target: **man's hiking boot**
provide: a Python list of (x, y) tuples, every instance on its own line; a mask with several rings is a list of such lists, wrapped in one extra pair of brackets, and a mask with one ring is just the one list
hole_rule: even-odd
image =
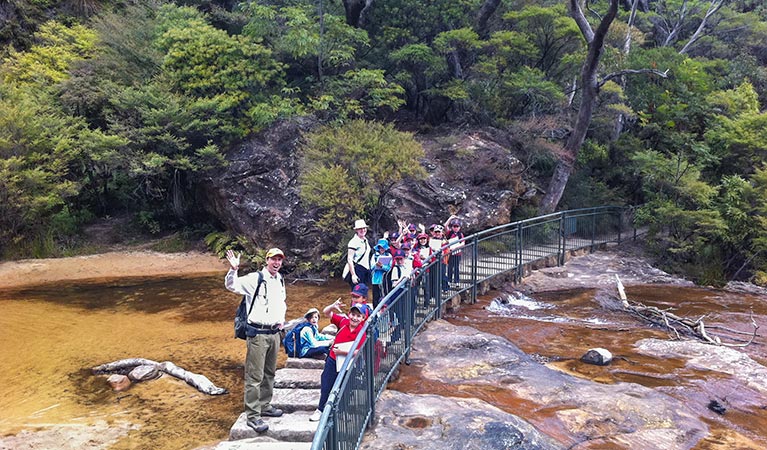
[(279, 417), (283, 415), (283, 411), (280, 409), (273, 407), (270, 408), (270, 409), (262, 411), (261, 414), (262, 417)]
[(259, 434), (267, 431), (268, 429), (268, 425), (261, 419), (248, 419), (246, 423), (247, 423), (248, 426)]

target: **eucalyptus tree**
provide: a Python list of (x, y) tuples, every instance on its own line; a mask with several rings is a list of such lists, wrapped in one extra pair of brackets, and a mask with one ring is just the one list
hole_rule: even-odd
[(539, 209), (541, 213), (549, 213), (555, 210), (574, 168), (575, 161), (586, 136), (593, 112), (594, 104), (598, 94), (600, 83), (597, 77), (600, 59), (603, 53), (604, 42), (610, 25), (617, 15), (618, 5), (618, 0), (610, 0), (607, 12), (600, 20), (596, 30), (593, 29), (583, 13), (579, 0), (570, 0), (570, 12), (588, 45), (588, 52), (581, 69), (580, 80), (581, 99), (576, 121), (556, 165), (545, 195), (541, 202)]

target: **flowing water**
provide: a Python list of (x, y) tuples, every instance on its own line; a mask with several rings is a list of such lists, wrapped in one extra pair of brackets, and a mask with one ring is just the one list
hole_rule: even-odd
[[(652, 327), (623, 312), (604, 307), (605, 301), (596, 290), (582, 289), (537, 294), (532, 298), (521, 295), (505, 298), (503, 304), (487, 296), (474, 305), (464, 306), (456, 313), (446, 318), (455, 325), (471, 326), (485, 332), (505, 337), (536, 359), (574, 375), (603, 383), (630, 382), (657, 389), (681, 400), (708, 423), (711, 433), (697, 448), (704, 449), (762, 449), (767, 448), (767, 399), (763, 394), (758, 396), (728, 375), (687, 367), (683, 359), (653, 357), (639, 354), (634, 347), (635, 342), (644, 338), (669, 339), (669, 334), (658, 327)], [(757, 341), (742, 350), (762, 365), (767, 365), (767, 340), (763, 337), (767, 324), (767, 298), (698, 288), (647, 285), (627, 288), (628, 298), (662, 309), (671, 308), (675, 315), (696, 319), (703, 316), (711, 334), (719, 333), (715, 326), (724, 326), (745, 332), (752, 333), (751, 314), (760, 327)], [(548, 434), (566, 442), (565, 434), (548, 410), (516, 397), (509, 389), (477, 385), (445, 386), (420, 382), (419, 367), (412, 365), (403, 369), (400, 378), (388, 387), (403, 392), (440, 395), (448, 389), (458, 396), (480, 398), (506, 411), (523, 417)], [(589, 348), (602, 347), (611, 351), (615, 359), (609, 366), (598, 366), (582, 363), (579, 359)], [(722, 417), (709, 410), (708, 403), (715, 398), (728, 408)], [(738, 431), (745, 439), (733, 439), (731, 430)]]
[[(0, 291), (0, 435), (16, 434), (19, 430), (94, 423), (103, 420), (114, 426), (127, 423), (137, 426), (110, 448), (117, 449), (189, 449), (226, 439), (229, 428), (242, 410), (242, 380), (245, 343), (232, 337), (232, 319), (240, 297), (223, 289), (223, 273), (203, 277), (175, 278), (136, 278), (59, 284)], [(492, 303), (493, 294), (482, 298), (476, 305), (464, 306), (447, 320), (508, 338), (526, 352), (565, 371), (600, 382), (633, 382), (660, 389), (702, 410), (713, 396), (740, 405), (723, 416), (702, 412), (713, 432), (699, 448), (725, 448), (727, 430), (734, 429), (767, 448), (767, 405), (748, 401), (728, 376), (686, 368), (683, 360), (654, 358), (638, 354), (632, 345), (639, 339), (649, 337), (667, 338), (666, 333), (618, 312), (601, 307), (593, 290), (571, 290), (513, 299), (501, 307)], [(657, 307), (673, 307), (676, 314), (693, 318), (708, 314), (706, 324), (722, 324), (750, 332), (750, 310), (762, 330), (767, 329), (767, 305), (766, 298), (693, 288), (647, 286), (628, 288), (629, 297)], [(142, 357), (160, 361), (169, 360), (190, 371), (207, 376), (214, 384), (229, 389), (229, 395), (208, 396), (171, 377), (137, 384), (119, 394), (109, 389), (104, 377), (91, 375), (90, 367), (128, 357)], [(520, 400), (504, 388), (463, 386), (449, 389), (456, 395), (480, 398), (527, 419), (553, 437), (561, 434), (547, 412)], [(322, 286), (288, 284), (288, 318), (300, 317), (310, 306), (320, 308), (349, 293), (347, 285), (332, 282)], [(408, 366), (391, 388), (412, 393), (442, 393), (444, 388), (430, 383), (419, 383), (418, 367)], [(617, 357), (612, 365), (604, 367), (585, 365), (577, 359), (590, 347), (606, 347)], [(763, 338), (745, 350), (754, 360), (767, 365), (767, 349)]]

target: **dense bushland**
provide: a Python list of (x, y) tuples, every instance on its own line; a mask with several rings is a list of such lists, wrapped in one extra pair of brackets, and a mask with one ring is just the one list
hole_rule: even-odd
[[(52, 254), (94, 218), (129, 213), (137, 226), (150, 233), (187, 228), (208, 221), (195, 198), (195, 188), (210, 171), (223, 165), (225, 150), (280, 118), (312, 113), (327, 125), (304, 140), (302, 192), (306, 202), (317, 207), (319, 224), (331, 233), (341, 233), (338, 224), (356, 216), (380, 217), (383, 199), (396, 182), (422, 174), (414, 136), (395, 130), (399, 124), (416, 131), (438, 126), (495, 126), (521, 139), (530, 155), (528, 173), (545, 185), (557, 162), (569, 157), (561, 149), (573, 128), (582, 89), (578, 78), (587, 55), (582, 23), (576, 23), (570, 2), (509, 0), (359, 1), (209, 1), (201, 2), (12, 0), (0, 6), (5, 21), (0, 27), (0, 250), (7, 257)], [(636, 218), (659, 238), (651, 240), (670, 268), (682, 270), (703, 283), (719, 283), (736, 276), (767, 284), (767, 47), (767, 7), (758, 0), (648, 0), (622, 3), (606, 34), (597, 70), (599, 91), (589, 125), (559, 209), (609, 203), (642, 205)], [(584, 17), (596, 28), (611, 1), (590, 2)], [(380, 159), (398, 170), (376, 172)]]

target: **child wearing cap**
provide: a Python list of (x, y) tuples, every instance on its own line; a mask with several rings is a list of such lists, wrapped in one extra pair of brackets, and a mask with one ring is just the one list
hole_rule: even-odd
[(388, 290), (385, 281), (385, 276), (391, 268), (392, 262), (392, 256), (389, 250), (389, 244), (387, 239), (379, 239), (378, 244), (374, 247), (375, 253), (373, 254), (371, 268), (371, 280), (373, 295), (373, 304), (375, 308), (378, 304), (379, 300), (387, 294)]
[[(429, 241), (429, 245), (435, 257), (437, 257), (442, 251), (442, 247), (447, 244), (447, 240), (444, 237), (444, 227), (438, 224), (434, 224), (432, 230), (432, 234)], [(447, 292), (449, 288), (446, 273), (442, 278), (442, 291)], [(446, 250), (442, 255), (444, 264), (448, 264), (449, 254), (449, 250)]]
[(401, 234), (397, 232), (394, 232), (389, 235), (388, 239), (390, 252), (392, 256), (395, 251), (400, 249), (402, 244), (402, 238)]
[(389, 273), (390, 280), (392, 285), (393, 286), (406, 279), (411, 275), (412, 267), (408, 268), (405, 261), (406, 256), (404, 250), (398, 250), (393, 253), (394, 260), (394, 264), (391, 269)]
[(326, 335), (318, 332), (319, 312), (317, 308), (310, 308), (303, 317), (312, 325), (303, 327), (300, 333), (300, 347), (299, 358), (312, 358), (321, 355), (327, 356), (330, 350), (330, 346), (333, 342), (334, 336)]
[(464, 245), (465, 236), (461, 230), (461, 222), (456, 215), (451, 215), (446, 221), (446, 229), (448, 230), (446, 236), (447, 241), (450, 245), (450, 257), (448, 261), (447, 274), (446, 276), (448, 283), (455, 283), (456, 286), (460, 281), (459, 276), (460, 268), (460, 264), (462, 257), (462, 251), (461, 249)]
[(429, 246), (429, 235), (425, 233), (421, 233), (417, 235), (416, 243), (413, 248), (412, 252), (416, 261), (420, 262), (420, 265), (417, 266), (420, 267), (429, 263), (432, 252), (431, 248)]
[[(337, 356), (345, 356), (354, 352), (345, 350), (338, 344), (353, 342), (361, 331), (363, 322), (367, 319), (371, 311), (368, 305), (361, 303), (354, 304), (350, 309), (348, 316), (334, 313), (334, 311), (341, 312), (344, 305), (339, 299), (322, 310), (330, 319), (332, 324), (336, 325), (338, 329), (333, 346), (325, 361), (325, 365), (321, 377), (321, 394), (318, 407), (312, 415), (309, 420), (315, 422), (320, 420), (322, 412), (327, 402), (331, 390), (336, 380), (338, 372), (336, 362)], [(366, 337), (363, 333), (356, 351), (364, 344)]]
[(408, 243), (403, 245), (401, 250), (403, 251), (404, 255), (404, 263), (408, 270), (408, 274), (412, 273), (414, 265), (414, 256), (411, 251), (412, 246)]
[(353, 306), (356, 304), (367, 304), (367, 297), (369, 290), (367, 285), (363, 283), (359, 283), (355, 285), (350, 293), (351, 295), (351, 305)]

